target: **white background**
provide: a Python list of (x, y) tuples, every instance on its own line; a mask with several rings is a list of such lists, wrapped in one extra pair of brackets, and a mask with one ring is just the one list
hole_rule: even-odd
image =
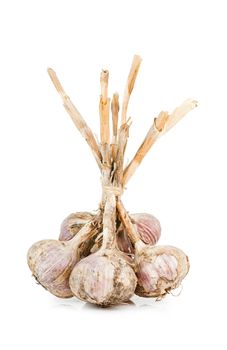
[[(67, 1), (7, 1), (0, 4), (0, 85), (1, 217), (1, 279), (0, 316), (2, 320), (0, 341), (2, 349), (72, 349), (76, 348), (119, 349), (177, 349), (207, 348), (226, 349), (226, 246), (226, 172), (227, 126), (226, 103), (227, 62), (226, 39), (227, 27), (225, 1), (132, 1)], [(99, 74), (102, 67), (110, 69), (110, 94), (117, 90), (122, 95), (132, 58), (136, 52), (144, 58), (129, 107), (129, 115), (133, 117), (126, 159), (130, 160), (158, 112), (162, 110), (171, 110), (189, 97), (199, 100), (199, 107), (191, 113), (154, 146), (128, 185), (123, 200), (129, 212), (150, 212), (158, 217), (162, 225), (161, 244), (171, 244), (183, 249), (190, 256), (191, 270), (183, 284), (183, 291), (179, 297), (169, 296), (162, 301), (134, 298), (134, 305), (103, 309), (87, 305), (75, 299), (59, 300), (34, 283), (26, 263), (26, 251), (32, 243), (43, 238), (57, 238), (61, 220), (71, 212), (96, 209), (100, 198), (99, 172), (88, 147), (65, 112), (46, 72), (48, 65), (56, 70), (66, 90), (91, 127), (98, 133)]]

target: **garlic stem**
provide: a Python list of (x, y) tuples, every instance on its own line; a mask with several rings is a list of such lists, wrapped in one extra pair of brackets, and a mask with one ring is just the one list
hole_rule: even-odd
[[(162, 132), (163, 128), (163, 121), (165, 122), (166, 121), (168, 116), (167, 112), (161, 112), (158, 117), (154, 120), (153, 124), (149, 130), (143, 142), (137, 151), (135, 155), (132, 160), (126, 168), (125, 167), (123, 178), (123, 184), (125, 185), (129, 180), (136, 170), (152, 146), (159, 136), (160, 132)], [(157, 125), (162, 126), (162, 128), (158, 128)]]
[(100, 169), (101, 167), (101, 154), (98, 145), (92, 132), (79, 112), (73, 104), (70, 99), (66, 94), (55, 72), (52, 68), (48, 68), (48, 73), (51, 79), (51, 80), (60, 96), (62, 97), (64, 107), (72, 119), (77, 128), (81, 134), (83, 136), (90, 147), (98, 165)]
[(109, 72), (106, 70), (102, 70), (100, 77), (101, 93), (99, 105), (100, 123), (100, 133), (101, 145), (102, 163), (107, 165), (110, 166), (110, 152), (109, 148), (110, 140), (109, 116), (110, 104), (110, 100), (108, 97), (108, 86)]
[(123, 182), (123, 173), (124, 159), (124, 155), (126, 147), (129, 134), (129, 128), (131, 125), (131, 118), (129, 118), (127, 122), (120, 127), (118, 138), (118, 145), (116, 159), (115, 181), (115, 183), (117, 186), (124, 187), (122, 186)]
[(121, 123), (122, 124), (124, 124), (126, 121), (127, 109), (130, 97), (131, 94), (134, 87), (135, 82), (138, 72), (140, 65), (142, 60), (140, 56), (136, 55), (135, 55), (133, 59), (130, 71), (128, 77), (124, 93), (122, 108)]
[(119, 95), (116, 93), (114, 93), (112, 99), (111, 105), (112, 119), (112, 126), (113, 134), (111, 143), (112, 155), (113, 160), (114, 162), (116, 158), (117, 148), (117, 138), (118, 130), (119, 104)]
[(174, 110), (170, 116), (169, 116), (167, 112), (161, 112), (157, 118), (155, 118), (152, 126), (148, 132), (143, 142), (136, 153), (134, 157), (124, 171), (123, 184), (126, 185), (126, 184), (132, 176), (152, 146), (156, 141), (159, 137), (168, 131), (178, 122), (190, 111), (197, 106), (197, 101), (190, 99), (188, 99), (181, 105)]
[(105, 104), (107, 103), (108, 95), (108, 87), (109, 71), (107, 70), (102, 70), (100, 76), (101, 93), (101, 95), (102, 103)]
[(114, 193), (108, 192), (104, 210), (103, 219), (103, 237), (102, 250), (109, 249), (113, 248), (116, 238), (116, 198)]
[(98, 232), (98, 228), (101, 222), (101, 212), (99, 211), (95, 217), (83, 226), (79, 232), (69, 241), (67, 241), (68, 244), (73, 246), (74, 248), (75, 249), (79, 247), (83, 242), (89, 238), (92, 238)]
[(131, 221), (129, 216), (126, 210), (123, 205), (122, 201), (118, 199), (117, 204), (117, 209), (120, 216), (122, 222), (128, 235), (130, 239), (134, 245), (138, 242), (141, 242), (141, 247), (146, 245), (141, 241), (141, 240), (139, 235)]
[(198, 102), (195, 100), (192, 99), (188, 99), (186, 100), (172, 112), (166, 124), (165, 131), (163, 132), (167, 132), (168, 131), (177, 123), (189, 112), (193, 109), (198, 106)]
[(110, 134), (109, 127), (109, 112), (110, 100), (108, 97), (108, 84), (109, 72), (106, 70), (102, 70), (100, 77), (101, 92), (99, 108), (100, 114), (100, 134), (101, 142), (102, 144), (109, 143)]

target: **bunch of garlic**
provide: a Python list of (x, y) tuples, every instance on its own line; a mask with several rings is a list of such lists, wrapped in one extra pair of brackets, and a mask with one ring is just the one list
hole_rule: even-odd
[[(49, 67), (48, 73), (57, 91), (62, 99), (64, 107), (91, 150), (101, 174), (102, 198), (97, 213), (77, 212), (69, 215), (62, 223), (58, 240), (49, 239), (40, 241), (32, 245), (28, 252), (27, 258), (29, 267), (34, 277), (43, 287), (56, 296), (64, 298), (75, 296), (82, 300), (102, 306), (112, 305), (127, 302), (135, 294), (144, 297), (155, 297), (160, 298), (179, 286), (189, 270), (189, 259), (183, 251), (172, 246), (156, 246), (161, 234), (161, 227), (159, 222), (153, 215), (146, 213), (137, 213), (129, 215), (120, 200), (128, 182), (152, 146), (164, 133), (168, 131), (185, 115), (197, 105), (196, 101), (189, 99), (170, 113), (162, 111), (153, 121), (143, 141), (131, 161), (125, 166), (124, 159), (131, 121), (127, 114), (127, 108), (141, 62), (141, 58), (135, 54), (128, 77), (122, 102), (121, 119), (119, 123), (119, 97), (117, 93), (113, 94), (112, 100), (108, 95), (108, 83), (109, 73), (106, 69), (102, 71), (100, 77), (101, 91), (99, 103), (100, 127), (100, 139), (96, 137), (64, 90), (55, 72)], [(110, 113), (113, 118), (110, 124)]]
[[(59, 240), (43, 240), (32, 245), (28, 252), (28, 263), (33, 275), (41, 285), (54, 295), (64, 298), (75, 296), (82, 300), (104, 306), (120, 303), (128, 301), (134, 293), (143, 297), (161, 297), (178, 286), (187, 273), (189, 268), (188, 258), (181, 250), (170, 246), (154, 246), (160, 237), (161, 229), (159, 221), (150, 214), (131, 214), (128, 218), (138, 238), (135, 245), (127, 233), (127, 229), (121, 224), (116, 233), (115, 237), (102, 231), (102, 213), (96, 215), (86, 212), (72, 213), (63, 221), (60, 231)], [(98, 236), (101, 242), (95, 253), (92, 253), (92, 248)], [(110, 247), (106, 247), (105, 234), (112, 243)]]

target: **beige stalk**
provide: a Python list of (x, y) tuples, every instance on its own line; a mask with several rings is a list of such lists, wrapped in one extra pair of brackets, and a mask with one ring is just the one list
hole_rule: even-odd
[(133, 59), (130, 71), (128, 77), (124, 93), (122, 108), (121, 120), (121, 124), (123, 124), (126, 122), (127, 116), (127, 110), (130, 97), (131, 94), (134, 87), (135, 82), (138, 72), (140, 65), (142, 60), (140, 56), (136, 55), (135, 55)]
[(114, 93), (112, 99), (111, 105), (112, 119), (112, 132), (113, 132), (111, 144), (111, 149), (113, 161), (115, 161), (116, 160), (117, 148), (118, 127), (119, 108), (119, 95), (116, 93)]
[(153, 124), (149, 130), (143, 142), (137, 151), (135, 155), (124, 171), (123, 180), (123, 185), (126, 185), (129, 180), (132, 176), (152, 146), (160, 136), (167, 132), (189, 112), (197, 106), (197, 101), (190, 99), (188, 99), (181, 105), (174, 110), (170, 116), (169, 116), (167, 112), (161, 112), (157, 118), (155, 118)]
[(81, 134), (83, 136), (90, 147), (98, 165), (100, 169), (101, 167), (101, 154), (99, 148), (99, 147), (91, 130), (88, 126), (83, 118), (77, 109), (73, 104), (70, 99), (65, 92), (55, 72), (52, 68), (48, 68), (48, 73), (57, 91), (62, 98), (64, 107), (72, 119), (72, 120)]

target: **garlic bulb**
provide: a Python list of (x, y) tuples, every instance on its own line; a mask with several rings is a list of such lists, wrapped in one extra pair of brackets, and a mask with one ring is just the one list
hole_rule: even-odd
[[(150, 214), (146, 213), (137, 213), (129, 215), (132, 223), (133, 223), (140, 238), (143, 242), (149, 245), (155, 245), (159, 239), (161, 234), (161, 227), (160, 223), (157, 218)], [(126, 232), (121, 225), (118, 230), (117, 239), (117, 244), (120, 250), (126, 253), (130, 254), (134, 254), (134, 249), (132, 244)]]
[(114, 194), (111, 191), (106, 194), (106, 201), (103, 216), (103, 239), (101, 248), (95, 253), (83, 259), (77, 264), (75, 266), (70, 276), (69, 284), (73, 294), (82, 300), (97, 304), (101, 306), (106, 306), (128, 301), (135, 291), (137, 280), (135, 273), (129, 263), (126, 256), (115, 248), (116, 240), (116, 231), (115, 233), (116, 224), (115, 220), (116, 216), (116, 199)]
[(137, 282), (136, 276), (132, 268), (124, 258), (115, 250), (106, 250), (105, 253), (101, 253), (100, 251), (85, 258), (76, 264), (70, 276), (69, 284), (73, 294), (82, 300), (102, 306), (106, 306), (121, 303), (129, 300), (134, 293)]
[(189, 262), (188, 258), (182, 250), (171, 246), (151, 246), (147, 245), (141, 240), (139, 235), (121, 201), (117, 201), (117, 206), (118, 212), (127, 233), (134, 245), (135, 249), (135, 257), (134, 261), (135, 265), (135, 270), (138, 280), (137, 287), (135, 293), (140, 296), (149, 297), (161, 297), (173, 289), (177, 288), (181, 283), (183, 279), (187, 274), (189, 269)]
[(69, 215), (64, 219), (61, 225), (60, 231), (59, 240), (64, 241), (66, 241), (72, 239), (88, 221), (93, 220), (91, 219), (95, 216), (94, 215), (88, 212), (77, 212)]
[(183, 279), (187, 274), (189, 270), (189, 262), (188, 258), (183, 251), (172, 246), (156, 246), (154, 247), (142, 246), (140, 242), (136, 242), (136, 271), (138, 282), (135, 293), (140, 296), (147, 297), (159, 297), (163, 296), (171, 290), (177, 288), (181, 283)]
[(77, 258), (74, 249), (72, 249), (71, 245), (65, 242), (61, 242), (56, 240), (45, 240), (34, 243), (28, 252), (27, 258), (29, 267), (35, 277), (40, 284), (50, 292), (55, 295), (59, 297), (71, 297), (72, 295), (68, 282), (71, 271), (76, 262)]
[(131, 214), (130, 217), (132, 221), (132, 222), (135, 226), (138, 233), (142, 241), (147, 244), (151, 245), (155, 245), (159, 239), (161, 234), (161, 228), (160, 223), (157, 218), (150, 214), (144, 213), (138, 213), (134, 214)]
[(97, 234), (98, 226), (97, 221), (101, 219), (97, 217), (83, 227), (74, 238), (66, 242), (55, 240), (42, 240), (32, 245), (28, 252), (27, 257), (28, 264), (34, 276), (41, 285), (53, 294), (59, 297), (70, 297), (73, 295), (69, 286), (69, 276), (74, 266), (80, 257), (80, 246), (86, 239), (90, 238), (95, 234)]

